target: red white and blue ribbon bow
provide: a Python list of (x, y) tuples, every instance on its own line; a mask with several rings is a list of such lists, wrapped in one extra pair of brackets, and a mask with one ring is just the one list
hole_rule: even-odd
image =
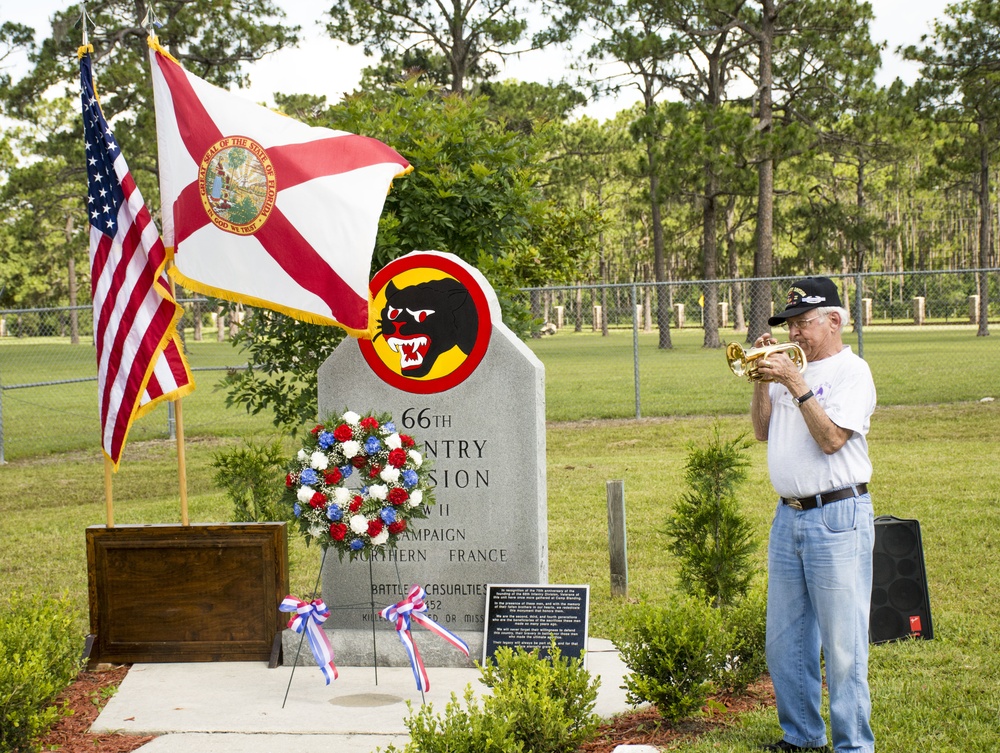
[(422, 587), (414, 585), (405, 599), (380, 611), (381, 617), (395, 624), (395, 629), (409, 657), (418, 690), (429, 690), (429, 678), (418, 650), (410, 632), (411, 620), (415, 621), (455, 646), (468, 657), (469, 651), (468, 645), (458, 636), (435, 622), (424, 614), (428, 610), (424, 599), (426, 595)]
[(301, 635), (304, 630), (314, 657), (328, 684), (333, 680), (338, 678), (339, 674), (334, 662), (333, 651), (328, 638), (321, 626), (330, 616), (330, 611), (321, 599), (316, 599), (311, 602), (304, 602), (289, 594), (280, 604), (279, 610), (283, 612), (294, 612), (295, 614), (288, 622), (288, 627)]

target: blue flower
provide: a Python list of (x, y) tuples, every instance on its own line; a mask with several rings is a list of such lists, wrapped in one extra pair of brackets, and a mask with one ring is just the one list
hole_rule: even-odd
[(390, 434), (397, 432), (394, 422), (389, 421), (382, 425), (386, 432)]
[(396, 511), (390, 507), (383, 507), (380, 512), (380, 517), (384, 523), (391, 524), (395, 522), (397, 518)]
[(293, 512), (296, 518), (300, 517), (301, 513), (301, 508), (300, 504), (297, 502), (293, 504)]
[(299, 480), (303, 485), (311, 486), (317, 483), (319, 479), (317, 472), (312, 468), (305, 468), (300, 474)]
[(328, 505), (326, 515), (331, 522), (337, 522), (341, 520), (343, 516), (343, 512), (339, 506), (335, 504)]
[(365, 443), (365, 450), (368, 455), (374, 455), (378, 453), (382, 450), (382, 443), (375, 437), (370, 437)]
[(350, 542), (350, 546), (351, 550), (356, 551), (360, 550), (364, 547), (364, 543), (360, 538), (355, 538)]
[(418, 482), (419, 478), (417, 472), (411, 469), (407, 469), (402, 472), (401, 477), (404, 486), (409, 489), (415, 486)]
[(318, 445), (323, 449), (328, 449), (335, 443), (335, 438), (331, 432), (323, 431), (318, 434)]
[(345, 479), (351, 476), (354, 470), (353, 466), (349, 464), (345, 464), (344, 466), (338, 467), (341, 473), (343, 478)]

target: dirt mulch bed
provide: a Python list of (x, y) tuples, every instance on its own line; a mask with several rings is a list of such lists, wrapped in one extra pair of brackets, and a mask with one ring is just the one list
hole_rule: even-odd
[(129, 666), (115, 666), (107, 669), (80, 672), (74, 682), (57, 697), (56, 706), (64, 706), (69, 713), (58, 721), (39, 742), (42, 751), (57, 750), (61, 753), (129, 753), (154, 739), (154, 736), (141, 736), (112, 733), (94, 734), (87, 732), (128, 671)]
[(739, 713), (774, 706), (774, 691), (769, 678), (765, 678), (738, 695), (719, 694), (711, 697), (709, 702), (703, 709), (705, 715), (697, 719), (672, 724), (663, 719), (654, 708), (647, 708), (620, 715), (600, 726), (597, 737), (580, 748), (580, 753), (611, 753), (617, 745), (646, 745), (662, 748), (695, 738), (712, 730), (732, 724)]

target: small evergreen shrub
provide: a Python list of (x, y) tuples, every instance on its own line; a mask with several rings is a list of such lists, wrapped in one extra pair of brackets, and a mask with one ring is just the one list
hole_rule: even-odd
[(278, 439), (263, 443), (248, 437), (243, 439), (242, 446), (214, 453), (212, 465), (217, 471), (214, 477), (215, 483), (226, 492), (233, 504), (232, 522), (263, 522), (287, 520), (288, 515), (280, 502), (285, 489), (284, 479), (285, 475), (284, 468), (287, 458)]
[(720, 672), (718, 680), (719, 688), (741, 693), (747, 686), (756, 681), (767, 671), (765, 650), (766, 646), (766, 588), (752, 588), (747, 595), (735, 605), (721, 610), (722, 617), (728, 637), (728, 646), (725, 663)]
[[(599, 718), (593, 713), (599, 681), (590, 677), (581, 660), (562, 657), (554, 642), (548, 650), (548, 658), (540, 658), (538, 650), (501, 648), (494, 658), (496, 662), (480, 667), (481, 681), (494, 692), (478, 702), (470, 686), (466, 689), (464, 709), (454, 693), (443, 715), (435, 714), (431, 704), (425, 704), (415, 714), (411, 711), (406, 721), (411, 739), (401, 753), (561, 753), (571, 753), (595, 734)], [(401, 752), (391, 745), (386, 753)]]
[(641, 605), (625, 613), (620, 635), (614, 642), (630, 672), (625, 679), (626, 699), (633, 705), (649, 702), (655, 705), (661, 716), (670, 721), (676, 721), (691, 717), (699, 711), (711, 691), (725, 662), (728, 642), (719, 611), (692, 597), (677, 596), (664, 606)]
[(596, 703), (599, 681), (590, 677), (581, 659), (563, 657), (553, 639), (545, 658), (539, 656), (539, 649), (528, 651), (503, 647), (495, 653), (494, 662), (481, 668), (482, 682), (494, 692), (483, 701), (487, 712), (511, 720), (513, 737), (523, 743), (525, 750), (534, 753), (571, 753), (595, 734), (599, 719), (593, 712)]
[(409, 713), (405, 723), (410, 734), (410, 740), (401, 751), (390, 744), (385, 753), (521, 753), (525, 750), (523, 744), (513, 737), (511, 720), (491, 715), (477, 704), (471, 686), (467, 686), (465, 693), (465, 709), (453, 692), (443, 715), (435, 714), (432, 703), (423, 704), (415, 714), (409, 701), (407, 701)]
[(705, 449), (691, 445), (685, 469), (685, 479), (690, 487), (669, 517), (664, 531), (671, 540), (670, 550), (680, 559), (679, 576), (681, 585), (688, 594), (704, 597), (716, 606), (732, 604), (745, 595), (756, 572), (752, 557), (757, 545), (751, 524), (739, 509), (735, 496), (736, 487), (746, 478), (747, 452), (750, 443), (745, 434), (729, 441), (723, 441), (717, 424), (713, 439)]
[(69, 685), (81, 668), (82, 639), (74, 631), (75, 617), (68, 597), (55, 598), (25, 595), (24, 590), (17, 590), (0, 603), (0, 752), (27, 753), (37, 750), (35, 740), (60, 718), (62, 711), (51, 704), (57, 695)]

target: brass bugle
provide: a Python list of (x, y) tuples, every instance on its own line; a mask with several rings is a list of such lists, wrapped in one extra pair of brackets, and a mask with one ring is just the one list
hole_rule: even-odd
[(807, 365), (807, 360), (802, 348), (793, 342), (783, 343), (746, 350), (738, 343), (732, 342), (727, 345), (726, 352), (727, 361), (730, 369), (737, 376), (745, 376), (749, 382), (769, 382), (774, 380), (765, 377), (759, 373), (758, 366), (763, 359), (776, 353), (785, 353), (797, 367), (800, 373), (804, 371)]

